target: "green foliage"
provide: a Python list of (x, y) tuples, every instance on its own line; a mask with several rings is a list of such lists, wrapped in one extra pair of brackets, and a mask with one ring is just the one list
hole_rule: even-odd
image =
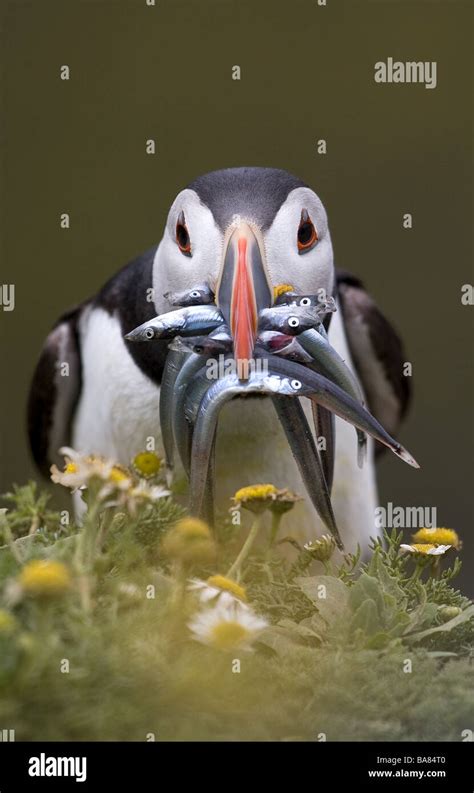
[[(59, 512), (49, 509), (48, 505), (51, 495), (45, 492), (37, 494), (37, 482), (31, 481), (25, 486), (13, 485), (13, 491), (1, 494), (0, 499), (12, 506), (6, 513), (8, 526), (14, 539), (39, 532), (49, 540), (53, 540), (61, 536), (66, 536), (74, 531), (73, 527), (68, 527), (60, 525), (60, 516)], [(0, 545), (5, 544), (7, 539), (4, 529), (0, 528)]]
[[(474, 605), (450, 585), (459, 567), (457, 560), (442, 573), (399, 553), (401, 537), (395, 532), (374, 544), (370, 561), (360, 565), (358, 554), (323, 566), (292, 541), (269, 548), (264, 543), (247, 560), (241, 575), (250, 605), (271, 624), (259, 636), (253, 653), (223, 653), (192, 641), (188, 625), (197, 603), (186, 590), (186, 578), (204, 573), (198, 569), (185, 569), (162, 557), (162, 537), (185, 513), (170, 497), (142, 506), (132, 516), (119, 508), (98, 508), (91, 499), (84, 526), (58, 532), (59, 514), (48, 508), (48, 500), (32, 483), (5, 496), (11, 509), (0, 517), (0, 722), (16, 730), (17, 740), (145, 740), (151, 732), (159, 740), (317, 740), (322, 732), (331, 740), (460, 740), (462, 730), (469, 724), (474, 702), (469, 661), (474, 643)], [(19, 584), (24, 566), (34, 558), (64, 563), (74, 576), (72, 589), (54, 600), (27, 597)], [(219, 520), (217, 562), (208, 572), (225, 573), (239, 549), (238, 532), (226, 516)], [(404, 673), (404, 660), (412, 659), (413, 673)], [(231, 669), (234, 658), (240, 659), (240, 673)], [(291, 524), (291, 514), (284, 518), (286, 532)], [(291, 547), (291, 560), (281, 551)]]
[(151, 504), (144, 510), (140, 512), (136, 519), (132, 523), (130, 520), (130, 526), (135, 537), (138, 543), (150, 548), (155, 547), (160, 541), (165, 531), (174, 523), (185, 515), (185, 510), (177, 504), (170, 498), (160, 500), (155, 504)]
[[(296, 579), (302, 590), (313, 603), (318, 616), (321, 641), (355, 649), (379, 649), (400, 646), (415, 647), (424, 646), (432, 650), (455, 652), (460, 655), (470, 655), (474, 642), (474, 607), (469, 600), (451, 588), (448, 582), (459, 569), (459, 563), (436, 578), (429, 574), (425, 581), (419, 575), (421, 569), (409, 570), (413, 563), (409, 557), (398, 552), (402, 536), (396, 533), (385, 536), (385, 548), (382, 540), (374, 543), (372, 556), (355, 577), (351, 559), (351, 577), (349, 580), (344, 566), (338, 569), (336, 577), (320, 576), (308, 576)], [(449, 619), (442, 619), (448, 606), (459, 612)], [(310, 619), (313, 626), (316, 621), (314, 616)]]

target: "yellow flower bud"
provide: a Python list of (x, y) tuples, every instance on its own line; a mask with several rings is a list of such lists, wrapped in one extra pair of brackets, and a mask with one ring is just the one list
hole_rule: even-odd
[(209, 527), (205, 522), (195, 518), (184, 518), (176, 523), (165, 536), (162, 542), (162, 549), (166, 556), (180, 561), (187, 565), (198, 564), (204, 564), (211, 561), (215, 558), (216, 550)]
[(18, 579), (21, 587), (24, 593), (29, 596), (41, 598), (52, 598), (60, 596), (64, 594), (70, 589), (71, 583), (71, 578), (68, 569), (63, 563), (52, 560), (33, 560), (25, 565), (20, 574)]
[(326, 534), (315, 540), (307, 543), (304, 546), (305, 549), (314, 559), (322, 562), (329, 561), (334, 551), (336, 545), (333, 535)]

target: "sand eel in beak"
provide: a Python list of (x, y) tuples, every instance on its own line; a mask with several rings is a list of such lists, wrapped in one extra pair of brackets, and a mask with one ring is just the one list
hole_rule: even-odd
[(257, 338), (257, 347), (272, 355), (276, 354), (301, 363), (312, 363), (313, 359), (311, 355), (307, 353), (295, 337), (275, 331), (261, 331)]
[(131, 331), (124, 336), (125, 340), (131, 342), (146, 342), (161, 339), (169, 339), (179, 335), (186, 336), (191, 336), (211, 331), (223, 324), (224, 320), (220, 311), (214, 306), (204, 306), (197, 305), (175, 310), (149, 320)]
[(184, 351), (200, 355), (204, 355), (210, 358), (226, 354), (232, 351), (233, 347), (233, 343), (232, 338), (229, 333), (218, 328), (215, 334), (206, 336), (206, 335), (187, 338), (176, 337), (170, 345), (170, 350)]
[[(302, 384), (296, 379), (278, 375), (252, 372), (245, 383), (235, 375), (229, 375), (215, 382), (207, 389), (198, 407), (196, 424), (192, 440), (190, 483), (191, 499), (190, 510), (198, 515), (202, 514), (206, 486), (209, 480), (208, 473), (219, 413), (225, 403), (237, 396), (243, 396), (253, 393), (270, 395), (275, 398), (275, 406), (279, 417), (283, 422), (293, 452), (301, 468), (315, 507), (326, 525), (334, 535), (341, 549), (342, 545), (335, 521), (324, 476), (319, 464), (319, 458), (310, 432), (304, 414), (297, 411), (296, 420), (291, 409), (287, 404), (287, 397), (297, 397), (301, 394)], [(279, 395), (283, 400), (276, 399)]]
[(191, 291), (187, 289), (180, 292), (170, 292), (164, 293), (163, 297), (168, 300), (171, 305), (175, 306), (186, 307), (198, 305), (206, 305), (215, 303), (215, 297), (214, 293), (208, 284), (196, 285)]

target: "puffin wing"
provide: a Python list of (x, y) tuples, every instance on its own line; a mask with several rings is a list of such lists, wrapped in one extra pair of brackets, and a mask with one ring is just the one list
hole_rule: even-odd
[(48, 477), (51, 463), (58, 460), (58, 448), (70, 444), (71, 426), (74, 412), (81, 390), (81, 361), (78, 331), (78, 322), (85, 304), (82, 304), (61, 316), (46, 339), (32, 379), (27, 408), (27, 422), (30, 445), (34, 459), (41, 473)]
[[(338, 270), (336, 276), (338, 294), (349, 348), (354, 365), (366, 396), (370, 411), (390, 434), (396, 435), (402, 419), (407, 411), (411, 396), (410, 378), (403, 375), (403, 368), (406, 358), (402, 342), (398, 334), (380, 310), (359, 279), (344, 271)], [(381, 451), (380, 444), (377, 444), (377, 451)]]

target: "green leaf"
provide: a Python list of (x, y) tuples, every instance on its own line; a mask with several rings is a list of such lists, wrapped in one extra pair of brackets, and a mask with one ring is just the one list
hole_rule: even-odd
[(437, 633), (443, 633), (451, 631), (454, 628), (474, 618), (474, 604), (472, 604), (458, 615), (442, 625), (425, 630), (415, 634), (410, 635), (410, 640), (419, 641), (427, 637)]
[(438, 612), (438, 607), (436, 604), (427, 602), (425, 594), (425, 601), (410, 612), (409, 615), (410, 619), (405, 630), (405, 635), (410, 636), (420, 630), (432, 625)]
[(357, 581), (351, 589), (349, 597), (351, 608), (355, 613), (365, 600), (371, 600), (375, 603), (380, 619), (382, 620), (385, 609), (383, 594), (377, 579), (363, 572)]
[(442, 651), (430, 651), (425, 654), (429, 657), (434, 658), (456, 657), (458, 657), (458, 654), (454, 652)]
[(337, 578), (331, 576), (322, 575), (311, 577), (299, 577), (295, 578), (295, 583), (300, 587), (303, 592), (314, 604), (317, 608), (319, 613), (326, 621), (330, 625), (334, 623), (347, 610), (349, 601), (349, 591), (347, 586)]
[(321, 642), (322, 638), (327, 631), (327, 623), (319, 613), (315, 612), (309, 617), (304, 619), (299, 623), (301, 626), (308, 627)]
[(291, 633), (295, 634), (302, 639), (314, 640), (315, 638), (321, 641), (321, 636), (315, 632), (314, 628), (310, 620), (303, 620), (302, 622), (298, 623), (290, 619), (284, 618), (277, 623), (278, 626), (286, 629)]
[(364, 645), (366, 649), (370, 649), (375, 650), (383, 649), (389, 646), (397, 643), (397, 640), (393, 638), (390, 634), (382, 631), (379, 631), (369, 638)]
[(258, 643), (263, 644), (273, 650), (278, 656), (287, 656), (293, 649), (301, 643), (298, 639), (298, 635), (294, 632), (293, 633), (282, 627), (276, 625), (265, 629), (258, 637)]
[(378, 610), (374, 600), (368, 599), (361, 603), (355, 612), (350, 625), (351, 630), (354, 631), (360, 629), (364, 634), (368, 635), (376, 633), (381, 628), (380, 623)]
[(407, 598), (403, 590), (394, 576), (390, 575), (388, 568), (384, 563), (379, 553), (374, 553), (372, 568), (374, 572), (375, 576), (384, 592), (388, 595), (392, 596), (398, 604), (406, 606)]

